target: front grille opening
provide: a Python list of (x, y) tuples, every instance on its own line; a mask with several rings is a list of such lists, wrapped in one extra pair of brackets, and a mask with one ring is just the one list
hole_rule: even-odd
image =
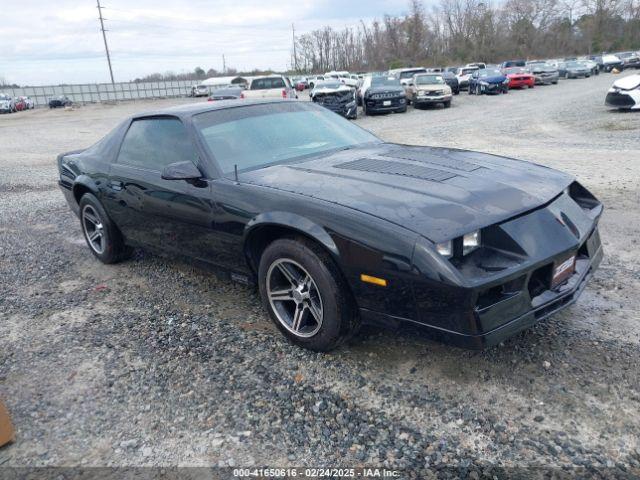
[(478, 298), (477, 307), (480, 310), (484, 309), (521, 292), (524, 286), (526, 276), (522, 276), (500, 285), (495, 286), (481, 293)]
[(553, 263), (548, 264), (539, 268), (532, 273), (528, 283), (528, 289), (531, 300), (546, 291), (550, 289), (552, 275)]

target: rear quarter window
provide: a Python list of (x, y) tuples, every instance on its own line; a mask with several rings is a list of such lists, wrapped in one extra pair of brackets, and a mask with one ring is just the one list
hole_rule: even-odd
[(166, 166), (172, 163), (184, 161), (191, 161), (197, 165), (197, 154), (186, 129), (182, 122), (176, 118), (153, 118), (136, 120), (132, 122), (122, 142), (116, 163), (157, 171), (161, 171)]

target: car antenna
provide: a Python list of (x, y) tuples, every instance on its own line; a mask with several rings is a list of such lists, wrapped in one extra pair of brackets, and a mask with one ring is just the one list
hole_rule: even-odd
[(237, 164), (234, 164), (234, 171), (235, 179), (236, 183), (239, 183), (238, 177), (238, 173)]

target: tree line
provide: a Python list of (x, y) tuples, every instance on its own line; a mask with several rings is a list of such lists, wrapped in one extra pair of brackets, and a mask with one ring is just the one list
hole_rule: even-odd
[(368, 24), (362, 21), (358, 26), (336, 30), (327, 26), (297, 37), (295, 55), (292, 59), (292, 69), (299, 72), (323, 72), (331, 70), (376, 71), (409, 66), (441, 66), (463, 64), (474, 60), (494, 63), (507, 59), (528, 59), (640, 49), (640, 0), (506, 0), (496, 3), (486, 0), (442, 0), (427, 10), (419, 0), (410, 0), (408, 13), (400, 16), (387, 15)]

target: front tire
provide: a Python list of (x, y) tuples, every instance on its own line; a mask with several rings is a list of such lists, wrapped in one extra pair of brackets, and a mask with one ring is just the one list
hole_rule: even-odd
[(330, 351), (357, 331), (359, 323), (354, 303), (350, 295), (349, 290), (338, 268), (328, 254), (315, 244), (304, 239), (283, 238), (275, 241), (269, 245), (261, 256), (258, 275), (261, 299), (264, 306), (273, 322), (286, 337), (296, 345), (315, 351)]
[(89, 248), (95, 257), (99, 259), (102, 263), (111, 264), (119, 262), (129, 257), (132, 253), (132, 249), (124, 244), (124, 240), (120, 232), (116, 226), (111, 220), (98, 199), (92, 193), (85, 193), (82, 197), (79, 203), (80, 218), (83, 234)]

